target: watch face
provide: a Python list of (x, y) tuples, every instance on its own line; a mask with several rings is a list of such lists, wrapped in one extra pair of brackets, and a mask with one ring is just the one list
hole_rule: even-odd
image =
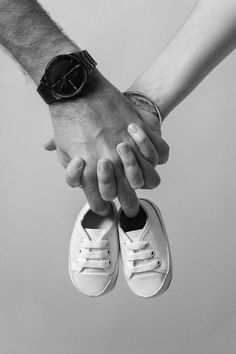
[(48, 87), (57, 95), (61, 97), (70, 97), (75, 95), (79, 93), (87, 80), (87, 73), (84, 67), (77, 58), (70, 55), (59, 55), (51, 61), (46, 69), (45, 79)]

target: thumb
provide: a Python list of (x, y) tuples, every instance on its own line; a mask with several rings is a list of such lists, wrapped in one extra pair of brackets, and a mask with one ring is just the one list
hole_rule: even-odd
[(53, 138), (50, 138), (46, 143), (45, 142), (43, 146), (44, 148), (44, 149), (48, 151), (52, 151), (56, 150), (56, 145)]

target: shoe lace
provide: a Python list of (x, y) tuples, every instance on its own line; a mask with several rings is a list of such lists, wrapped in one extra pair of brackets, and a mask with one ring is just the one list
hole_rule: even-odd
[(79, 255), (76, 262), (78, 265), (84, 268), (92, 268), (105, 269), (109, 267), (111, 263), (112, 262), (108, 259), (110, 252), (108, 248), (109, 245), (107, 240), (83, 240)]
[(147, 271), (152, 271), (156, 268), (160, 266), (161, 263), (159, 259), (155, 258), (155, 253), (153, 249), (148, 246), (150, 246), (149, 242), (145, 241), (137, 241), (133, 242), (125, 242), (126, 254), (128, 262), (127, 266), (128, 270), (132, 273), (139, 273)]

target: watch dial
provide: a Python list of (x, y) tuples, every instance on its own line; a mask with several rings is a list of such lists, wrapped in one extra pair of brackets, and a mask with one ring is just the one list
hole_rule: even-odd
[(50, 62), (46, 71), (46, 81), (48, 86), (53, 92), (62, 97), (69, 97), (79, 93), (87, 79), (87, 73), (85, 69), (76, 58), (74, 58), (70, 55), (60, 55), (54, 59)]

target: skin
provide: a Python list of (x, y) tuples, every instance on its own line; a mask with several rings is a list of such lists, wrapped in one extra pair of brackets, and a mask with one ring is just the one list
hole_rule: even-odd
[[(97, 174), (99, 191), (103, 199), (107, 201), (114, 199), (115, 191), (115, 184), (113, 166), (110, 160), (102, 157), (97, 164)], [(136, 160), (132, 150), (129, 145), (122, 143), (117, 145), (117, 150), (123, 165), (124, 173), (131, 187), (134, 188), (137, 183), (137, 179), (143, 181), (142, 176), (139, 175), (139, 170), (137, 169)], [(150, 160), (153, 165), (157, 165), (159, 157), (151, 141), (145, 133), (142, 128), (135, 124), (131, 124), (128, 128), (129, 133), (138, 147), (143, 156)], [(66, 182), (72, 187), (77, 187), (81, 184), (81, 179), (84, 167), (84, 160), (76, 156), (68, 165), (66, 171)], [(45, 147), (48, 151), (56, 149), (53, 141), (49, 141)], [(125, 147), (125, 151), (120, 151), (120, 147)]]
[(181, 101), (185, 99), (202, 80), (226, 57), (235, 49), (236, 43), (236, 0), (199, 0), (196, 4), (187, 18), (172, 39), (153, 62), (148, 67), (135, 81), (129, 89), (140, 91), (150, 97), (157, 105), (160, 109), (164, 119)]
[[(148, 96), (158, 105), (164, 119), (182, 100), (186, 98), (193, 89), (208, 75), (210, 71), (235, 49), (236, 43), (236, 0), (200, 0), (196, 4), (189, 16), (172, 39), (160, 54), (146, 70), (137, 79), (128, 90), (138, 91)], [(153, 141), (138, 124), (138, 133), (134, 134), (128, 128), (128, 132), (139, 149), (140, 153), (155, 166), (160, 158), (156, 155), (159, 150), (155, 148)], [(108, 168), (102, 170), (98, 169), (98, 181), (100, 192), (106, 201), (110, 194), (113, 195), (113, 170), (110, 164)], [(132, 187), (135, 183), (137, 178), (136, 166), (133, 163), (133, 158), (132, 153), (129, 148), (125, 153), (119, 152), (119, 144), (117, 150), (123, 164), (126, 177)], [(71, 174), (71, 168), (74, 164), (73, 159), (67, 169), (66, 173), (69, 185), (79, 181), (83, 172), (82, 166), (77, 174)], [(100, 166), (100, 159), (97, 164)], [(103, 178), (106, 182), (104, 186)], [(111, 182), (109, 185), (109, 177)]]
[[(161, 133), (152, 117), (146, 114), (141, 114), (126, 97), (110, 83), (106, 79), (96, 68), (89, 79), (82, 97), (52, 104), (49, 108), (54, 132), (54, 142), (60, 163), (66, 168), (72, 158), (81, 157), (84, 161), (83, 175), (81, 181), (83, 189), (92, 210), (101, 215), (107, 214), (110, 209), (110, 204), (102, 198), (99, 189), (97, 175), (97, 163), (102, 157), (111, 160), (113, 172), (112, 189), (111, 197), (117, 196), (123, 209), (128, 216), (132, 216), (136, 214), (139, 208), (136, 193), (132, 187), (154, 188), (160, 183), (160, 179), (153, 165), (147, 160), (142, 155), (128, 133), (127, 128), (129, 124), (134, 123), (139, 124), (146, 132), (152, 141), (159, 155), (160, 160), (166, 161), (168, 157), (168, 146), (161, 137)], [(69, 39), (35, 0), (0, 0), (0, 43), (19, 64), (38, 86), (46, 66), (51, 59), (60, 54), (65, 54), (81, 50), (78, 46)], [(132, 147), (136, 162), (135, 183), (130, 186), (123, 169), (116, 147), (119, 143), (125, 143)]]
[[(161, 137), (160, 130), (153, 121), (153, 115), (144, 113), (136, 108), (96, 70), (91, 85), (90, 97), (81, 100), (76, 100), (65, 105), (55, 104), (50, 107), (54, 131), (54, 139), (48, 149), (56, 148), (59, 159), (67, 171), (66, 180), (72, 185), (78, 185), (78, 175), (91, 207), (94, 211), (103, 215), (109, 211), (109, 205), (106, 201), (117, 195), (124, 210), (128, 216), (136, 215), (138, 208), (138, 202), (134, 189), (142, 185), (146, 188), (155, 188), (160, 181), (151, 162), (153, 158), (142, 152), (138, 142), (126, 128), (132, 123), (137, 125), (146, 134), (156, 151), (159, 163), (167, 161), (168, 155), (168, 147)], [(181, 28), (162, 52), (139, 78), (132, 85), (130, 89), (144, 93), (152, 99), (158, 106), (164, 118), (202, 81), (205, 76), (235, 48), (236, 40), (236, 0), (200, 0), (196, 5), (190, 15)], [(2, 44), (18, 61), (38, 85), (44, 68), (50, 59), (58, 54), (78, 50), (77, 46), (68, 39), (39, 6), (36, 1), (23, 0), (19, 2), (15, 0), (0, 0), (0, 40)], [(95, 142), (96, 149), (92, 150), (91, 141)], [(32, 27), (32, 32), (25, 30), (25, 28)], [(83, 166), (78, 169), (80, 158)], [(77, 168), (72, 164), (75, 158), (76, 164)], [(43, 39), (44, 46), (39, 46)], [(74, 171), (71, 176), (71, 166)], [(141, 144), (144, 150), (145, 144)]]
[[(160, 183), (160, 179), (152, 164), (146, 159), (142, 155), (128, 133), (127, 128), (131, 122), (143, 127), (148, 133), (160, 155), (163, 161), (167, 160), (168, 156), (168, 146), (160, 136), (160, 129), (156, 117), (150, 113), (146, 114), (139, 113), (135, 106), (107, 81), (104, 86), (99, 88), (99, 97), (92, 90), (87, 94), (85, 99), (81, 98), (72, 102), (68, 102), (68, 108), (66, 102), (50, 106), (54, 129), (54, 138), (57, 149), (58, 157), (65, 169), (72, 158), (80, 156), (85, 163), (82, 177), (80, 181), (88, 201), (93, 211), (101, 213), (104, 200), (101, 195), (97, 177), (97, 164), (100, 158), (104, 158), (108, 159), (112, 162), (113, 176), (111, 183), (113, 190), (111, 194), (113, 199), (117, 195), (120, 203), (126, 214), (131, 216), (136, 214), (138, 210), (138, 201), (133, 188), (145, 187), (143, 188), (154, 188)], [(129, 154), (133, 156), (133, 183), (130, 185), (121, 163), (119, 156), (124, 156), (128, 153), (122, 150), (122, 146), (128, 145)], [(113, 111), (109, 118), (103, 113)], [(68, 127), (68, 117), (70, 121), (70, 125)]]

